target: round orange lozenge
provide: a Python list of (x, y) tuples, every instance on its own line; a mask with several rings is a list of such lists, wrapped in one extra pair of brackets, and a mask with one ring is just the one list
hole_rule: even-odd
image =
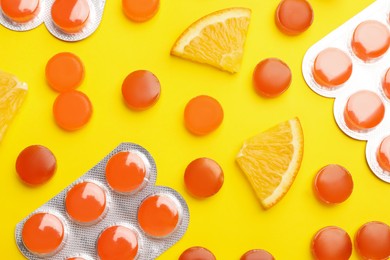
[(355, 237), (355, 246), (358, 253), (363, 259), (380, 260), (384, 260), (390, 258), (390, 227), (386, 224), (378, 221), (374, 221), (365, 224), (360, 227)]
[(239, 259), (242, 260), (274, 260), (275, 258), (268, 252), (264, 250), (260, 249), (255, 249), (247, 252)]
[(160, 83), (158, 79), (154, 74), (149, 71), (145, 70), (139, 70), (131, 73), (127, 76), (122, 85), (122, 94), (126, 103), (128, 107), (134, 110), (144, 110), (154, 105), (158, 100), (160, 95), (161, 89)]
[(382, 88), (384, 93), (389, 100), (390, 98), (390, 67), (386, 72), (383, 78), (382, 83)]
[(118, 225), (106, 228), (100, 235), (97, 241), (97, 253), (100, 260), (132, 260), (137, 258), (138, 254), (139, 247), (138, 236), (136, 232), (128, 227)]
[(385, 25), (380, 22), (373, 20), (369, 20), (361, 23), (357, 26), (354, 32), (351, 43), (353, 52), (363, 61), (368, 61), (379, 57), (385, 54), (390, 46), (390, 34), (389, 30)]
[(196, 135), (205, 135), (215, 130), (219, 127), (223, 120), (224, 115), (223, 110), (219, 102), (215, 99), (210, 96), (202, 95), (194, 98), (190, 100), (187, 104), (185, 108), (184, 115), (184, 122), (187, 129), (192, 133)]
[(93, 224), (100, 220), (102, 216), (106, 209), (106, 195), (104, 190), (98, 185), (94, 183), (90, 182), (82, 182), (72, 187), (68, 192), (65, 199), (65, 207), (68, 214), (73, 220), (79, 223), (84, 224)]
[(152, 18), (157, 12), (159, 8), (160, 1), (158, 0), (122, 0), (122, 7), (125, 14), (129, 19), (135, 22), (144, 22)]
[(50, 87), (56, 91), (61, 92), (69, 91), (78, 87), (82, 82), (84, 78), (84, 67), (82, 62), (79, 57), (72, 53), (66, 52), (62, 52), (64, 53), (59, 53), (53, 56), (48, 62), (45, 69), (45, 73), (46, 79)]
[(314, 189), (317, 196), (320, 200), (326, 203), (339, 203), (343, 202), (348, 199), (351, 194), (353, 190), (353, 182), (351, 174), (343, 167), (339, 165), (335, 164), (330, 164), (320, 169), (315, 178), (314, 183)]
[(130, 194), (138, 191), (144, 187), (145, 182), (147, 178), (147, 172), (145, 164), (141, 157), (132, 152), (126, 151), (124, 152), (120, 152), (111, 157), (108, 162), (105, 170), (106, 178), (107, 182), (112, 189), (117, 192), (122, 193), (126, 193)]
[(65, 234), (63, 222), (59, 218), (52, 214), (48, 213), (38, 213), (31, 216), (25, 223), (22, 230), (22, 241), (25, 246), (31, 253), (42, 256), (49, 256), (56, 253), (61, 247), (64, 241)]
[(180, 255), (179, 260), (200, 260), (198, 259), (205, 260), (216, 260), (216, 259), (213, 253), (207, 249), (203, 247), (201, 247), (195, 246), (197, 247), (192, 247), (187, 249)]
[(329, 226), (322, 229), (317, 232), (312, 241), (311, 248), (313, 256), (317, 260), (348, 260), (352, 253), (352, 243), (350, 237), (347, 232), (342, 229), (338, 227), (333, 226)]
[(353, 67), (351, 58), (347, 54), (341, 50), (336, 48), (327, 48), (320, 52), (315, 59), (312, 71), (314, 79), (318, 84), (324, 87), (329, 88), (334, 88), (339, 86), (346, 82), (351, 76)]
[(92, 115), (92, 105), (88, 97), (83, 93), (75, 90), (71, 90), (73, 91), (64, 92), (58, 95), (55, 101), (53, 106), (53, 110), (54, 118), (58, 126), (59, 126), (65, 130), (70, 131), (78, 130), (88, 123)]
[(264, 60), (257, 64), (253, 73), (253, 81), (254, 87), (257, 93), (262, 96), (267, 97), (276, 97), (280, 95), (288, 89), (291, 83), (292, 77), (291, 71), (287, 64), (280, 60), (275, 58), (270, 58)]
[(38, 0), (1, 0), (0, 6), (1, 6), (4, 15), (14, 22), (25, 23), (30, 21), (36, 17), (40, 9), (40, 1)]
[(141, 204), (138, 210), (138, 222), (142, 230), (147, 234), (153, 237), (164, 237), (169, 235), (174, 232), (179, 223), (180, 212), (177, 203), (171, 198), (165, 195), (158, 194), (147, 197)]
[(350, 129), (359, 131), (372, 129), (382, 122), (385, 112), (385, 107), (382, 101), (378, 95), (371, 91), (363, 90), (355, 93), (350, 96), (345, 107), (344, 112), (344, 119), (346, 124)]
[(390, 136), (387, 136), (382, 140), (380, 145), (378, 148), (376, 156), (379, 166), (385, 171), (390, 172)]
[(16, 162), (16, 170), (21, 180), (25, 183), (33, 186), (42, 184), (46, 182), (51, 179), (55, 172), (57, 167), (56, 159), (52, 152), (47, 148), (43, 146), (39, 145), (33, 145), (24, 149), (18, 156)]
[(275, 22), (280, 31), (288, 35), (296, 35), (301, 33), (305, 31), (309, 28), (313, 21), (313, 11), (311, 6), (308, 1), (304, 0), (282, 0), (277, 8), (275, 16)]
[(223, 184), (224, 180), (224, 176), (222, 168), (214, 160), (207, 158), (198, 158), (190, 163), (186, 168), (184, 177), (185, 185), (190, 194), (198, 198), (206, 198), (211, 196), (215, 194), (219, 191)]
[(88, 20), (90, 13), (90, 8), (87, 0), (55, 0), (52, 6), (51, 13), (52, 19), (54, 23), (58, 28), (67, 33), (76, 33), (81, 31), (85, 26)]

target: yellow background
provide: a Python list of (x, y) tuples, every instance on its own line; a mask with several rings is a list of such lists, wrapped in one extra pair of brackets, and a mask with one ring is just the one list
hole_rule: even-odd
[[(135, 142), (149, 150), (156, 160), (158, 172), (157, 184), (175, 188), (184, 196), (189, 205), (191, 217), (188, 231), (180, 241), (158, 259), (177, 259), (186, 248), (198, 245), (207, 247), (220, 259), (237, 259), (249, 249), (260, 248), (266, 249), (278, 259), (311, 259), (310, 248), (311, 239), (317, 230), (328, 225), (336, 225), (346, 230), (353, 239), (358, 228), (366, 222), (374, 220), (390, 223), (390, 186), (374, 176), (365, 162), (365, 142), (353, 140), (342, 133), (335, 123), (332, 112), (333, 100), (319, 96), (308, 88), (301, 75), (301, 61), (306, 50), (325, 35), (373, 2), (372, 0), (311, 0), (315, 16), (312, 27), (300, 36), (288, 37), (279, 32), (272, 19), (279, 0), (174, 0), (162, 1), (159, 11), (153, 19), (139, 25), (126, 19), (121, 10), (121, 1), (107, 1), (101, 24), (94, 34), (81, 42), (69, 43), (55, 39), (43, 25), (29, 32), (14, 32), (0, 26), (0, 69), (15, 74), (29, 85), (28, 96), (0, 145), (0, 198), (1, 204), (0, 227), (0, 251), (3, 259), (23, 259), (15, 244), (14, 235), (15, 224), (55, 195), (97, 163), (110, 151), (122, 142)], [(292, 187), (282, 201), (268, 211), (262, 209), (249, 184), (235, 163), (235, 157), (245, 139), (297, 115), (303, 126), (305, 142), (304, 157), (300, 171)], [(169, 55), (170, 48), (180, 33), (192, 22), (213, 11), (234, 6), (250, 7), (252, 14), (241, 71), (234, 76), (207, 66), (195, 64)], [(73, 52), (83, 60), (86, 71), (85, 79), (79, 89), (89, 95), (94, 107), (93, 117), (86, 127), (76, 132), (66, 132), (57, 127), (52, 116), (52, 105), (57, 94), (45, 83), (44, 70), (47, 61), (55, 54), (64, 51)], [(52, 150), (58, 160), (58, 169), (53, 179), (43, 186), (33, 188), (27, 187), (20, 182), (15, 171), (15, 161), (20, 151), (32, 144), (44, 145)], [(326, 206), (318, 202), (312, 191), (312, 181), (317, 170), (329, 163), (338, 163), (350, 170), (355, 186), (351, 197), (344, 203), (334, 206)], [(211, 157), (224, 168), (225, 182), (219, 193), (205, 200), (194, 199), (186, 193), (183, 182), (183, 173), (189, 162), (198, 157)], [(217, 131), (205, 137), (196, 137), (188, 133), (183, 124), (183, 110), (189, 99), (201, 94), (207, 94), (219, 100), (226, 114), (223, 123)], [(121, 94), (121, 83), (131, 71), (145, 68), (156, 74), (162, 85), (161, 97), (155, 106), (145, 112), (132, 112), (124, 105)], [(255, 94), (251, 82), (252, 71), (257, 63), (268, 57), (276, 57), (286, 61), (294, 74), (292, 84), (286, 93), (276, 99), (264, 99)], [(355, 249), (351, 259), (357, 259)]]

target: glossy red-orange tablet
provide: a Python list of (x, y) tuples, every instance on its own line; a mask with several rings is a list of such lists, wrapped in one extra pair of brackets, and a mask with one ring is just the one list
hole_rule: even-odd
[(353, 130), (368, 130), (377, 126), (383, 120), (385, 112), (385, 107), (381, 99), (378, 95), (371, 91), (366, 90), (362, 90), (355, 93), (350, 96), (345, 107), (344, 112), (344, 116), (345, 122), (348, 127)]
[(88, 123), (92, 115), (92, 105), (88, 97), (84, 93), (74, 90), (64, 92), (58, 95), (54, 103), (53, 108), (53, 112), (54, 118), (58, 126), (59, 126), (65, 130), (70, 131), (78, 130)]
[(351, 77), (353, 67), (351, 58), (347, 54), (341, 50), (336, 48), (328, 48), (321, 51), (317, 56), (314, 62), (312, 71), (314, 79), (318, 84), (324, 87), (328, 88), (332, 88), (337, 87), (341, 85), (347, 81)]
[(382, 83), (382, 87), (383, 91), (386, 96), (386, 97), (390, 99), (390, 67), (386, 72), (383, 78)]
[(73, 220), (79, 223), (84, 224), (91, 224), (95, 223), (101, 219), (103, 214), (106, 209), (106, 195), (104, 189), (98, 185), (94, 183), (85, 181), (85, 182), (79, 183), (72, 187), (67, 193), (65, 201), (65, 207), (68, 214)]
[(190, 163), (187, 167), (185, 171), (184, 178), (185, 185), (189, 193), (195, 197), (200, 198), (206, 198), (211, 196), (215, 194), (219, 191), (223, 184), (224, 180), (224, 174), (222, 169), (217, 162), (211, 159), (207, 158), (198, 158)]
[(45, 69), (45, 74), (47, 82), (52, 89), (59, 92), (63, 92), (71, 90), (76, 88), (81, 85), (85, 75), (84, 71), (84, 67), (82, 62), (79, 57), (72, 53), (66, 52), (55, 54), (48, 62)]
[(253, 81), (254, 87), (257, 93), (262, 96), (267, 97), (275, 97), (280, 95), (287, 90), (291, 83), (292, 76), (291, 71), (287, 64), (280, 60), (275, 58), (270, 58), (264, 60), (257, 64), (253, 73)]
[(147, 234), (154, 237), (164, 237), (169, 235), (174, 232), (179, 223), (180, 211), (176, 202), (171, 198), (165, 195), (158, 194), (147, 197), (141, 204), (138, 210), (138, 222), (142, 230)]
[(180, 255), (179, 260), (216, 260), (216, 259), (212, 252), (207, 249), (203, 247), (196, 246), (187, 249)]
[(190, 100), (187, 104), (185, 108), (184, 115), (184, 122), (186, 127), (192, 134), (199, 135), (205, 135), (215, 130), (219, 127), (223, 120), (224, 114), (222, 107), (219, 102), (215, 99), (209, 96), (203, 95), (194, 98)]
[(38, 14), (40, 9), (40, 1), (38, 0), (1, 0), (0, 6), (1, 6), (4, 15), (14, 22), (25, 23), (30, 21), (35, 18)]
[(386, 136), (381, 142), (376, 154), (377, 161), (380, 167), (385, 171), (386, 171), (390, 172), (390, 136)]
[(308, 1), (304, 0), (282, 0), (277, 8), (275, 16), (275, 22), (280, 31), (288, 35), (296, 35), (301, 33), (305, 31), (309, 28), (313, 21), (313, 10), (311, 6)]
[(145, 164), (142, 158), (136, 154), (132, 152), (128, 151), (123, 151), (125, 152), (120, 152), (112, 156), (107, 163), (105, 171), (106, 177), (107, 182), (112, 189), (117, 192), (122, 193), (133, 193), (143, 188), (147, 177), (147, 172)]
[(352, 253), (352, 243), (350, 237), (347, 232), (342, 229), (338, 227), (333, 226), (329, 226), (322, 229), (317, 232), (312, 241), (311, 248), (314, 259), (319, 260), (348, 260)]
[(139, 245), (137, 233), (133, 230), (127, 227), (118, 225), (119, 226), (112, 226), (105, 229), (100, 235), (97, 241), (97, 252), (100, 260), (131, 260), (136, 259), (137, 255), (138, 255)]
[(57, 166), (55, 157), (51, 151), (47, 148), (43, 146), (39, 145), (33, 145), (24, 149), (18, 156), (16, 162), (16, 170), (21, 180), (25, 183), (33, 186), (42, 184), (46, 182), (51, 179), (55, 172)]
[(51, 255), (57, 252), (61, 247), (64, 241), (65, 233), (64, 226), (61, 220), (56, 216), (52, 214), (48, 213), (38, 213), (31, 216), (25, 223), (22, 229), (22, 241), (25, 246), (31, 253), (42, 256), (47, 255)]
[(127, 76), (122, 85), (122, 94), (124, 98), (125, 102), (129, 108), (136, 110), (144, 110), (154, 105), (158, 100), (160, 95), (161, 89), (160, 83), (158, 79), (154, 74), (149, 71), (145, 70), (139, 70), (131, 73)]
[(351, 194), (353, 190), (353, 180), (351, 174), (343, 167), (339, 165), (335, 164), (330, 164), (320, 169), (315, 178), (314, 183), (314, 190), (318, 198), (322, 201), (326, 203), (339, 203), (343, 202), (348, 199)]
[(353, 52), (357, 55), (356, 56), (364, 61), (368, 61), (379, 57), (385, 54), (390, 46), (390, 34), (389, 30), (385, 25), (378, 21), (372, 20), (362, 22), (362, 23), (357, 26), (354, 32), (351, 43)]
[(55, 25), (64, 32), (69, 33), (75, 33), (79, 32), (84, 28), (87, 23), (90, 13), (90, 7), (87, 0), (55, 0), (52, 6), (51, 13), (52, 19)]
[(264, 250), (260, 249), (255, 249), (247, 252), (242, 256), (241, 256), (240, 260), (274, 260), (275, 258), (268, 252)]
[(152, 18), (157, 12), (159, 8), (160, 1), (158, 0), (122, 0), (122, 7), (125, 14), (130, 20), (137, 22), (143, 22), (148, 20)]
[(390, 256), (390, 227), (386, 224), (382, 222), (374, 221), (365, 224), (359, 228), (355, 237), (355, 246), (358, 253), (363, 259), (378, 260), (387, 260)]

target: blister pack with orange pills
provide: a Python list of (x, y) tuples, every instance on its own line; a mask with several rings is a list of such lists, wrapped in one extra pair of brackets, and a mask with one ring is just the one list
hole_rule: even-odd
[(367, 141), (366, 152), (367, 161), (374, 174), (382, 180), (390, 183), (390, 53), (390, 2), (386, 0), (378, 0), (329, 34), (310, 48), (305, 55), (302, 66), (303, 75), (306, 82), (313, 91), (325, 97), (335, 98), (333, 113), (339, 128), (346, 134), (354, 139)]
[(27, 31), (35, 28), (44, 23), (51, 34), (60, 39), (66, 41), (79, 41), (91, 35), (97, 28), (101, 21), (105, 4), (105, 0), (1, 0), (0, 8), (1, 12), (0, 19), (0, 23), (7, 28), (16, 31)]
[(68, 187), (17, 224), (15, 234), (17, 244), (23, 255), (29, 259), (109, 259), (126, 260), (134, 259), (141, 260), (154, 259), (174, 244), (183, 236), (187, 229), (189, 221), (189, 212), (187, 204), (180, 194), (171, 188), (155, 185), (157, 173), (155, 162), (149, 152), (139, 145), (128, 143), (122, 143), (95, 166)]

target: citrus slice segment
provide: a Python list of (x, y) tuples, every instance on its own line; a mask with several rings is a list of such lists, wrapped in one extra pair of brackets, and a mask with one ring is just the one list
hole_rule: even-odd
[(243, 55), (243, 51), (250, 20), (251, 10), (246, 8), (229, 8), (223, 10), (217, 11), (201, 18), (192, 24), (179, 36), (171, 50), (171, 54), (182, 58), (216, 67), (222, 70), (234, 73), (239, 71)]
[(291, 186), (299, 170), (303, 155), (303, 131), (298, 117), (293, 119), (283, 122), (264, 132), (254, 137), (247, 140), (244, 144), (236, 158), (238, 164), (247, 177), (263, 207), (269, 209), (282, 199)]
[(1, 141), (11, 121), (14, 117), (16, 113), (21, 106), (25, 98), (27, 91), (27, 84), (21, 82), (14, 76), (8, 73), (0, 71), (0, 141)]

